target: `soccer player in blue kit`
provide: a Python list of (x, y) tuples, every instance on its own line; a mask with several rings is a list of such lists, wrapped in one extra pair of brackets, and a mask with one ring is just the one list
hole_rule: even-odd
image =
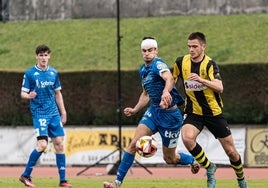
[(192, 155), (180, 152), (181, 153), (176, 153), (176, 149), (179, 135), (182, 124), (182, 115), (177, 106), (184, 104), (184, 100), (175, 87), (175, 83), (170, 70), (166, 63), (161, 58), (157, 57), (158, 49), (157, 41), (152, 37), (144, 37), (141, 43), (141, 51), (144, 62), (139, 71), (142, 84), (143, 90), (135, 107), (128, 107), (124, 109), (124, 114), (129, 117), (134, 115), (149, 104), (149, 106), (140, 121), (136, 129), (134, 137), (123, 156), (117, 172), (117, 176), (115, 182), (104, 182), (103, 184), (104, 188), (118, 188), (122, 184), (124, 179), (134, 160), (136, 151), (136, 143), (139, 138), (146, 135), (152, 135), (158, 131), (162, 139), (163, 157), (167, 164), (173, 164), (190, 165), (192, 173), (197, 173), (201, 167), (199, 165), (195, 160)]
[(59, 178), (60, 180), (59, 187), (72, 187), (72, 185), (66, 181), (66, 159), (64, 151), (64, 131), (63, 124), (65, 124), (67, 120), (67, 116), (61, 91), (61, 86), (58, 73), (54, 68), (48, 65), (51, 51), (47, 45), (39, 45), (36, 49), (36, 56), (37, 64), (25, 72), (21, 90), (21, 98), (30, 100), (30, 108), (32, 116), (34, 128), (37, 140), (37, 147), (32, 151), (30, 155), (24, 171), (19, 179), (26, 187), (35, 187), (31, 179), (31, 175), (33, 168), (43, 152), (45, 152), (48, 145), (48, 137), (50, 137), (54, 146), (56, 154), (56, 163), (58, 168)]

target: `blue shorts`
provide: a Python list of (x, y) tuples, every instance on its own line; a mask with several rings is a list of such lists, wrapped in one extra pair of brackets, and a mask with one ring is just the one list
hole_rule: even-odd
[(36, 137), (41, 136), (47, 136), (52, 138), (55, 137), (62, 136), (66, 135), (64, 133), (63, 125), (62, 124), (60, 115), (54, 115), (56, 116), (38, 117), (33, 118), (33, 124), (35, 131)]
[(171, 110), (166, 110), (159, 108), (161, 107), (156, 107), (150, 106), (144, 114), (142, 118), (139, 123), (139, 124), (143, 124), (150, 128), (154, 135), (158, 131), (160, 135), (162, 140), (163, 145), (168, 148), (173, 148), (177, 147), (178, 140), (182, 124), (182, 115), (179, 109), (178, 108)]

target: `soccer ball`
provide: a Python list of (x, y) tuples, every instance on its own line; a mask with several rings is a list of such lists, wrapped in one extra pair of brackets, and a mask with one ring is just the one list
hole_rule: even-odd
[(157, 150), (157, 141), (151, 136), (142, 136), (136, 143), (136, 150), (139, 155), (146, 158), (152, 157), (156, 152)]

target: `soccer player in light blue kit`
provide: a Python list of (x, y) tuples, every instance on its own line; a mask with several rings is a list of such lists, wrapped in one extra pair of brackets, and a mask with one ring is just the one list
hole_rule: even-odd
[(134, 108), (128, 107), (124, 109), (124, 114), (127, 116), (132, 116), (134, 115), (149, 104), (149, 106), (140, 121), (135, 131), (135, 135), (123, 156), (117, 172), (117, 176), (115, 182), (104, 182), (103, 184), (104, 188), (118, 188), (122, 184), (124, 179), (134, 160), (136, 151), (136, 143), (139, 138), (146, 135), (152, 135), (158, 131), (162, 139), (163, 157), (167, 164), (173, 164), (190, 165), (192, 173), (197, 173), (200, 168), (199, 164), (195, 161), (193, 156), (185, 153), (176, 153), (176, 149), (179, 135), (182, 124), (182, 115), (178, 107), (178, 106), (183, 104), (184, 100), (183, 99), (175, 87), (175, 83), (169, 68), (165, 62), (161, 58), (157, 57), (158, 51), (157, 41), (152, 37), (144, 37), (141, 43), (141, 50), (144, 62), (139, 71), (142, 84), (143, 90), (137, 103)]
[(21, 91), (21, 98), (30, 100), (30, 108), (32, 116), (34, 128), (37, 140), (37, 146), (31, 153), (27, 164), (24, 171), (19, 179), (26, 187), (35, 187), (31, 179), (31, 175), (33, 168), (43, 152), (45, 152), (48, 145), (48, 137), (50, 137), (54, 146), (56, 154), (56, 163), (58, 168), (59, 178), (60, 180), (59, 187), (72, 187), (72, 185), (66, 181), (66, 159), (64, 151), (64, 134), (65, 136), (63, 125), (67, 120), (67, 116), (61, 91), (61, 86), (58, 73), (55, 69), (48, 65), (51, 51), (47, 45), (39, 45), (36, 49), (36, 56), (37, 64), (33, 67), (27, 70), (24, 75)]

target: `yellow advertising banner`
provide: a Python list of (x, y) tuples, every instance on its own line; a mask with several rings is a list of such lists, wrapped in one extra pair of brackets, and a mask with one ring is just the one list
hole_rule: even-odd
[[(78, 152), (94, 150), (113, 150), (118, 146), (119, 138), (119, 133), (117, 129), (115, 128), (109, 128), (105, 129), (99, 128), (100, 129), (94, 128), (96, 129), (69, 129), (67, 130), (66, 139), (66, 144), (65, 148), (66, 156), (70, 156)], [(134, 134), (135, 129), (131, 128), (133, 129), (122, 129), (121, 145), (124, 150), (129, 144)]]
[(267, 167), (268, 165), (268, 128), (266, 127), (261, 127), (257, 128), (255, 127), (253, 128), (248, 128), (247, 133), (247, 163), (249, 167)]

